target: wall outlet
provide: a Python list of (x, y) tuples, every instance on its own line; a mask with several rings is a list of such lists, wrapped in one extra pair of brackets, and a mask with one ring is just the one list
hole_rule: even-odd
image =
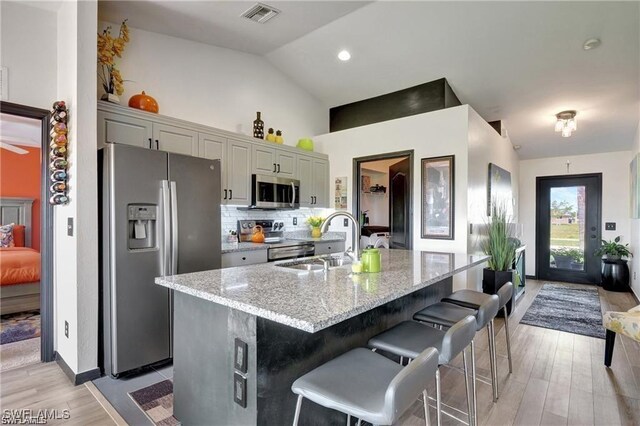
[(65, 327), (64, 331), (65, 337), (69, 338), (69, 325), (68, 321), (65, 321)]
[(297, 217), (293, 217), (293, 225), (296, 226), (297, 226)]
[(349, 225), (349, 220), (345, 218), (343, 221), (343, 225), (344, 227), (348, 227)]

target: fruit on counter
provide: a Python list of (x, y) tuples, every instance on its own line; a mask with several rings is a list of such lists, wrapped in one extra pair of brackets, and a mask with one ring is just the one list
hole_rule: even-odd
[(284, 140), (282, 136), (282, 131), (280, 130), (278, 130), (276, 131), (275, 142), (279, 144), (283, 144), (284, 142)]
[(265, 140), (271, 142), (276, 142), (276, 137), (274, 133), (274, 129), (273, 128), (269, 128), (268, 131), (267, 136), (266, 134)]
[(154, 113), (159, 113), (159, 106), (157, 102), (152, 96), (146, 95), (145, 91), (141, 91), (143, 93), (134, 95), (130, 98), (128, 103), (129, 107), (138, 109)]
[(303, 138), (298, 140), (297, 146), (298, 148), (303, 149), (309, 151), (313, 151), (314, 147), (312, 139), (308, 138)]

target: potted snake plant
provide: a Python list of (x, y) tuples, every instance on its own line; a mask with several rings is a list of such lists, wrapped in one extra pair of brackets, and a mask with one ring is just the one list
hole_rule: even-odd
[[(514, 237), (512, 228), (507, 211), (506, 207), (494, 202), (491, 209), (491, 215), (486, 224), (486, 237), (482, 243), (482, 249), (485, 254), (491, 256), (488, 261), (488, 265), (483, 271), (483, 292), (490, 294), (496, 294), (499, 288), (508, 282), (514, 282), (514, 271), (513, 267), (516, 256), (516, 250), (519, 245), (518, 240)], [(511, 311), (511, 306), (509, 305), (506, 310)]]

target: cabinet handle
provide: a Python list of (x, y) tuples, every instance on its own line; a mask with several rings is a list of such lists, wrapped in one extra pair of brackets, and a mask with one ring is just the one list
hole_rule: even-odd
[(227, 198), (227, 189), (224, 189), (224, 200), (228, 199)]
[(280, 164), (277, 164), (277, 173), (280, 173)]
[(156, 150), (159, 150), (159, 140), (157, 139), (155, 140), (156, 146)]
[(147, 139), (149, 140), (149, 149), (153, 149), (153, 143), (152, 138)]
[(232, 198), (232, 191), (233, 190), (229, 189), (229, 200), (232, 200), (233, 196)]
[(276, 173), (276, 163), (273, 163), (274, 169), (273, 168), (273, 173)]
[(310, 196), (310, 204), (313, 204), (313, 196)]

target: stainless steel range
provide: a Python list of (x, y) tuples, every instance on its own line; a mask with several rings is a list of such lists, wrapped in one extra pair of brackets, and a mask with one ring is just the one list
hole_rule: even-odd
[(251, 238), (254, 232), (254, 226), (261, 226), (265, 235), (265, 244), (269, 244), (267, 249), (268, 261), (288, 259), (311, 256), (315, 254), (315, 245), (311, 242), (288, 240), (284, 238), (284, 222), (275, 220), (238, 220), (237, 225), (237, 229), (240, 242), (252, 242)]

